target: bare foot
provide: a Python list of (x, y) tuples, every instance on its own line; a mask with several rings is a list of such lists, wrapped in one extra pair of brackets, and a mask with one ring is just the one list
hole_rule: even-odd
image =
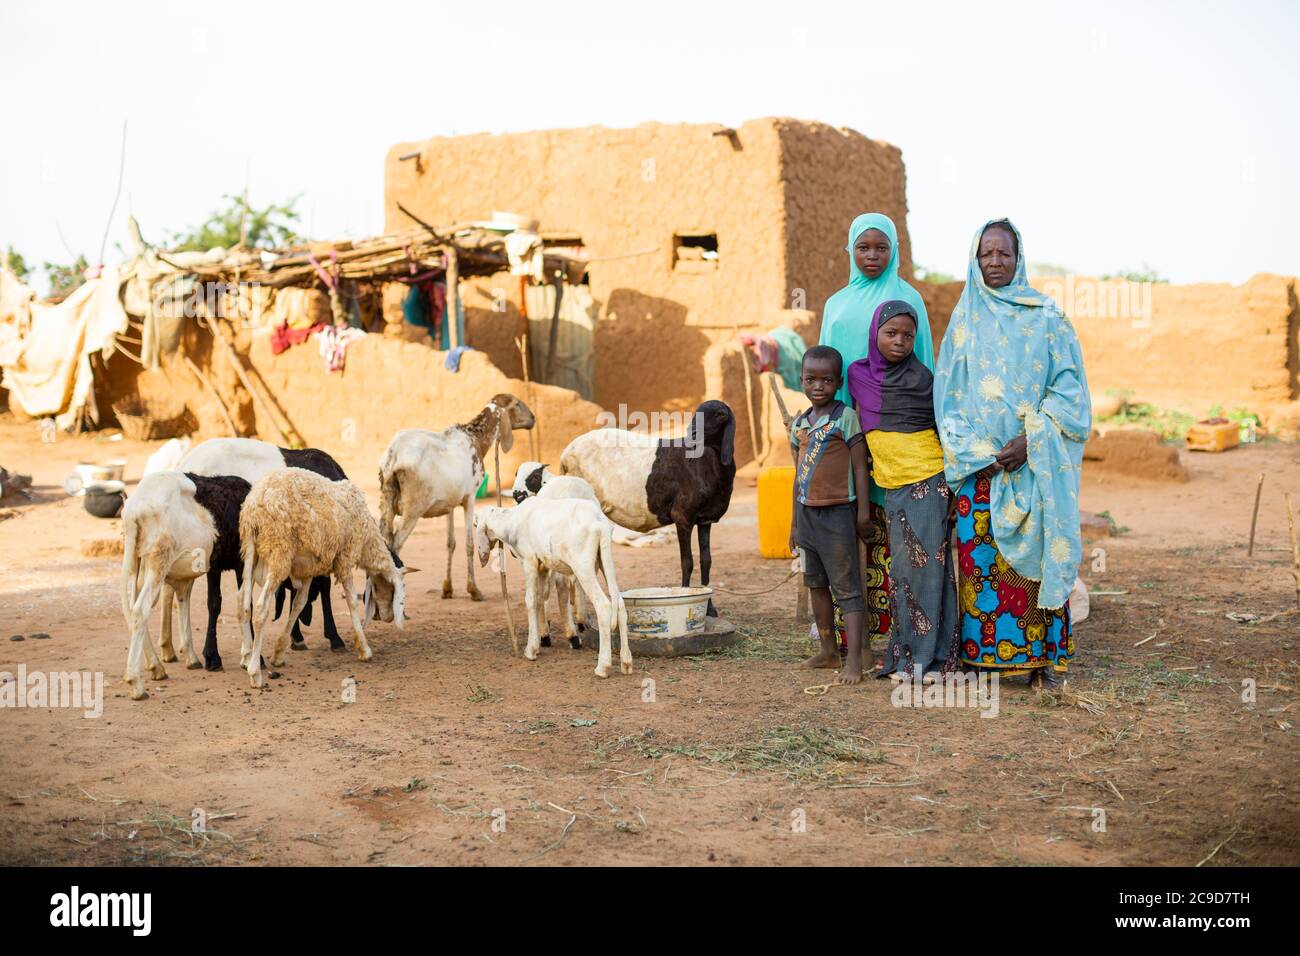
[(837, 648), (834, 650), (823, 650), (816, 655), (803, 661), (803, 667), (833, 669), (840, 667), (841, 661)]
[(854, 685), (862, 682), (862, 665), (861, 654), (851, 652), (844, 662), (837, 679), (838, 683), (846, 685)]

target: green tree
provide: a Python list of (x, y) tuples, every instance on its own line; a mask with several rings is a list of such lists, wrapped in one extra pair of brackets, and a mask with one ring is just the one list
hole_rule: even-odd
[(186, 232), (173, 234), (174, 248), (181, 251), (193, 250), (202, 251), (215, 247), (232, 248), (239, 245), (242, 233), (249, 248), (275, 248), (288, 245), (301, 238), (293, 228), (301, 218), (295, 208), (300, 196), (296, 196), (282, 204), (271, 203), (261, 209), (250, 206), (245, 210), (243, 198), (227, 194), (222, 197), (226, 204), (212, 213), (206, 222)]
[(8, 245), (5, 260), (8, 267), (20, 280), (26, 281), (30, 271), (23, 257), (15, 251), (12, 245)]
[(921, 265), (917, 264), (913, 266), (915, 277), (920, 280), (933, 283), (945, 283), (957, 281), (955, 277), (949, 274), (938, 271), (930, 270)]
[(50, 286), (50, 298), (57, 299), (63, 299), (83, 283), (88, 263), (84, 255), (79, 255), (74, 263), (67, 265), (61, 265), (47, 261), (42, 265)]
[(1111, 280), (1118, 279), (1131, 282), (1146, 283), (1168, 283), (1168, 279), (1162, 276), (1148, 264), (1144, 263), (1141, 271), (1126, 271), (1101, 275), (1101, 280)]
[(1027, 264), (1027, 273), (1031, 276), (1067, 276), (1073, 271), (1067, 267), (1053, 263), (1041, 262), (1031, 262)]

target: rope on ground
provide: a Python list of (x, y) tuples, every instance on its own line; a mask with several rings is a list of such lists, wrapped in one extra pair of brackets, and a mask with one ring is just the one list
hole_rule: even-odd
[(717, 591), (735, 596), (756, 596), (768, 593), (775, 590), (783, 585), (801, 572), (793, 570), (779, 582), (771, 587), (756, 591), (735, 591), (715, 585), (708, 585)]

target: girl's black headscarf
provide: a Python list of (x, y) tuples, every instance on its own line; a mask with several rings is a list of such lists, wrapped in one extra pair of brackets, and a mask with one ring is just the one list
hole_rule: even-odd
[(878, 429), (897, 432), (916, 432), (936, 427), (933, 405), (933, 374), (920, 361), (914, 352), (898, 364), (890, 363), (879, 350), (877, 340), (880, 327), (890, 319), (900, 315), (910, 316), (915, 326), (918, 322), (916, 311), (909, 303), (901, 300), (889, 300), (880, 305), (873, 316), (869, 333), (869, 350), (867, 358), (853, 362), (848, 369), (848, 389), (857, 406), (861, 427), (864, 432)]

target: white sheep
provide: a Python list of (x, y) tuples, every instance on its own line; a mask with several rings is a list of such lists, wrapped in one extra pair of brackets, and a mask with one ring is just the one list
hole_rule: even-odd
[[(307, 583), (315, 576), (332, 575), (344, 592), (351, 613), (355, 649), (363, 662), (373, 657), (364, 632), (364, 622), (370, 616), (352, 586), (353, 569), (361, 568), (368, 576), (367, 601), (372, 593), (380, 619), (404, 628), (404, 569), (383, 538), (360, 490), (348, 480), (334, 481), (296, 467), (268, 473), (251, 487), (240, 514), (240, 543), (244, 566), (240, 595), (240, 618), (245, 637), (241, 650), (241, 666), (248, 671), (252, 687), (262, 687), (261, 648), (276, 585), (287, 577), (298, 591), (270, 658), (271, 666), (281, 665), (290, 631), (308, 597)], [(251, 641), (247, 626), (255, 616), (257, 621)], [(254, 615), (253, 590), (261, 586)]]
[(124, 679), (134, 700), (147, 698), (141, 675), (142, 658), (147, 657), (152, 678), (163, 681), (167, 675), (148, 635), (148, 619), (166, 584), (174, 589), (179, 599), (183, 651), (189, 668), (202, 667), (202, 661), (194, 651), (190, 621), (190, 594), (194, 580), (207, 574), (218, 531), (212, 514), (195, 500), (196, 483), (180, 471), (161, 471), (143, 477), (123, 508), (124, 550), (121, 589), (122, 607), (131, 635)]
[(441, 595), (446, 599), (452, 596), (451, 569), (455, 546), (454, 513), (458, 506), (465, 510), (467, 590), (472, 600), (483, 600), (474, 580), (472, 535), (475, 497), (483, 479), (485, 458), (495, 440), (499, 441), (502, 452), (511, 450), (514, 428), (532, 428), (536, 419), (523, 402), (508, 394), (497, 394), (472, 421), (437, 432), (421, 429), (409, 429), (396, 432), (381, 460), (379, 478), (382, 499), (380, 524), (384, 538), (395, 552), (399, 552), (421, 517), (447, 516), (447, 567)]
[[(632, 656), (628, 638), (626, 609), (618, 586), (612, 552), (612, 526), (595, 504), (577, 499), (542, 499), (533, 497), (509, 509), (491, 507), (480, 509), (474, 516), (475, 543), (481, 563), (486, 565), (492, 548), (501, 542), (522, 561), (525, 578), (525, 596), (529, 619), (529, 636), (524, 656), (535, 661), (546, 625), (543, 607), (550, 574), (558, 573), (574, 576), (595, 610), (600, 638), (596, 676), (607, 678), (611, 664), (611, 633), (616, 615), (620, 638), (620, 666), (623, 673), (632, 673)], [(596, 572), (602, 570), (610, 593), (608, 597), (600, 588)], [(558, 589), (563, 605), (565, 589)]]

